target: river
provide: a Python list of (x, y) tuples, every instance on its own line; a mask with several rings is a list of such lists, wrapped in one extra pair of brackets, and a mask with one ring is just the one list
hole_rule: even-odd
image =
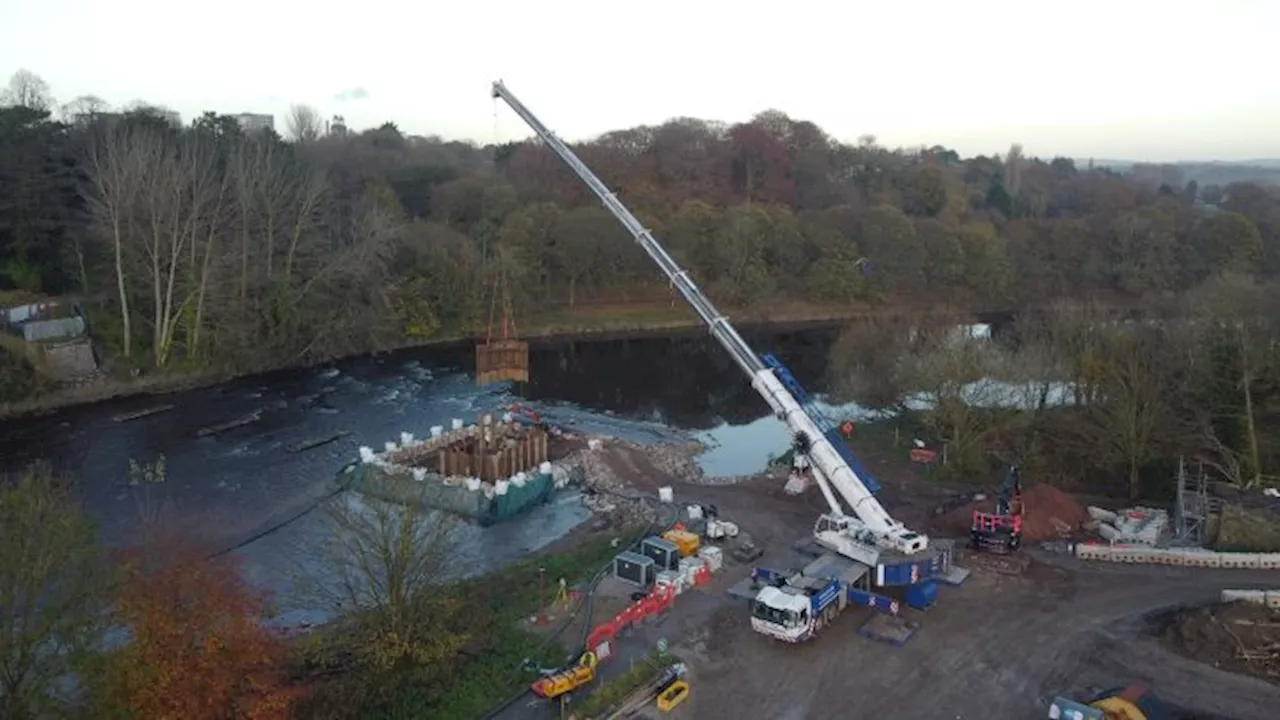
[[(356, 456), (359, 445), (378, 447), (405, 431), (424, 437), (429, 427), (457, 418), (470, 420), (517, 400), (538, 410), (552, 422), (641, 442), (673, 440), (694, 435), (714, 448), (702, 458), (709, 475), (740, 475), (760, 470), (768, 455), (785, 450), (790, 438), (724, 351), (704, 334), (670, 337), (534, 343), (530, 355), (530, 381), (522, 386), (475, 387), (471, 374), (473, 351), (470, 347), (420, 349), (342, 361), (326, 367), (276, 373), (162, 397), (137, 397), (0, 423), (0, 467), (11, 473), (34, 461), (47, 461), (59, 472), (77, 480), (86, 505), (107, 543), (117, 545), (136, 539), (144, 518), (161, 514), (192, 534), (225, 547), (236, 544), (311, 505), (328, 490), (333, 473)], [(488, 528), (467, 526), (458, 552), (475, 571), (498, 566), (563, 536), (588, 516), (576, 496), (566, 495), (516, 521)], [(283, 591), (287, 578), (306, 567), (306, 551), (325, 528), (322, 514), (314, 513), (240, 549), (247, 575), (257, 584)], [(821, 390), (834, 329), (746, 337), (755, 348), (777, 354), (807, 388)], [(166, 481), (130, 485), (130, 459), (145, 466), (164, 457)], [(200, 438), (200, 429), (257, 413), (256, 423)], [(290, 452), (294, 443), (339, 432), (351, 433), (340, 440), (303, 452)], [(175, 409), (123, 423), (113, 418), (163, 404), (173, 404)]]

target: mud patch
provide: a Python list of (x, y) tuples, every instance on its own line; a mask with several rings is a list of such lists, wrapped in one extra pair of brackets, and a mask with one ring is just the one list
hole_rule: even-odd
[(1259, 678), (1280, 685), (1280, 611), (1246, 602), (1236, 602), (1173, 612), (1152, 618), (1153, 629), (1163, 644), (1182, 655), (1224, 670)]

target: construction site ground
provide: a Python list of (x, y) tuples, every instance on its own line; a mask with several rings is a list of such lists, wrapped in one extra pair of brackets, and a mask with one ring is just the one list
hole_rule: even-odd
[[(870, 611), (850, 610), (808, 644), (786, 645), (751, 631), (748, 605), (725, 592), (752, 569), (729, 558), (709, 585), (682, 594), (667, 615), (644, 626), (618, 644), (618, 655), (600, 665), (601, 679), (606, 682), (665, 638), (671, 650), (689, 664), (692, 693), (668, 718), (760, 717), (782, 720), (816, 717), (934, 719), (1042, 718), (1055, 694), (1077, 698), (1134, 682), (1150, 687), (1185, 719), (1273, 720), (1280, 702), (1280, 685), (1204, 663), (1174, 649), (1168, 639), (1172, 610), (1215, 604), (1224, 588), (1280, 588), (1280, 571), (1216, 570), (1085, 563), (1068, 556), (1026, 547), (1012, 567), (973, 562), (973, 575), (960, 587), (942, 586), (934, 609), (904, 612), (921, 627), (902, 648), (862, 639), (857, 632)], [(647, 492), (663, 484), (674, 487), (676, 504), (715, 504), (722, 518), (735, 522), (766, 554), (750, 565), (798, 568), (805, 560), (792, 549), (793, 542), (808, 537), (825, 504), (815, 488), (800, 496), (787, 496), (776, 476), (745, 480), (733, 485), (700, 484), (671, 475), (668, 462), (653, 462), (651, 453), (623, 445), (599, 451), (615, 482)], [(955, 493), (917, 477), (905, 462), (899, 467), (876, 467), (884, 489), (879, 496), (891, 513), (912, 527), (926, 527), (938, 506)], [(579, 641), (587, 624), (604, 621), (628, 600), (615, 591), (563, 638), (569, 646)], [(521, 701), (502, 718), (557, 716), (559, 708)]]

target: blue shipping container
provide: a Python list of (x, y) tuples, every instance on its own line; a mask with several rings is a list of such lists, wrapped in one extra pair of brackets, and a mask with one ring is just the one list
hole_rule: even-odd
[(908, 606), (915, 609), (922, 610), (927, 609), (935, 603), (937, 598), (937, 584), (931, 580), (914, 585), (907, 586), (904, 593), (904, 598)]

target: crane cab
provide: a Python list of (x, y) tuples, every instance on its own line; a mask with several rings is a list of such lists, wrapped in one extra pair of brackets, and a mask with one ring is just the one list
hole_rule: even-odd
[(880, 552), (875, 535), (868, 530), (859, 520), (848, 516), (827, 513), (820, 516), (815, 524), (813, 534), (815, 541), (824, 548), (871, 567), (879, 564)]

